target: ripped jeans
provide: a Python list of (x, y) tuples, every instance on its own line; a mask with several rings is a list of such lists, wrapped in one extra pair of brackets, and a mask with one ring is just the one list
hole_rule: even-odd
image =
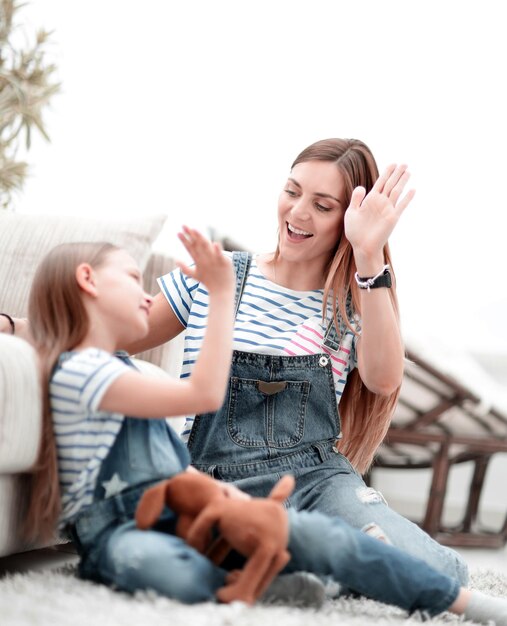
[[(461, 556), (455, 551), (438, 543), (418, 526), (393, 510), (388, 506), (380, 492), (367, 486), (361, 477), (342, 454), (336, 452), (330, 443), (327, 455), (325, 447), (320, 444), (317, 455), (307, 451), (298, 455), (298, 459), (288, 459), (278, 467), (275, 473), (252, 476), (247, 474), (256, 472), (254, 467), (235, 468), (233, 473), (220, 467), (213, 470), (214, 477), (228, 481), (232, 480), (237, 487), (255, 496), (266, 496), (283, 473), (291, 472), (296, 478), (296, 488), (288, 501), (289, 508), (299, 511), (318, 511), (331, 517), (339, 517), (352, 526), (373, 537), (380, 538), (409, 554), (424, 561), (439, 571), (453, 578), (465, 587), (468, 581), (468, 568)], [(241, 470), (246, 474), (241, 476)]]
[(253, 496), (265, 497), (283, 474), (290, 473), (296, 477), (296, 488), (289, 500), (289, 506), (299, 511), (317, 511), (333, 517), (338, 516), (355, 528), (383, 536), (396, 547), (420, 559), (464, 585), (468, 583), (468, 568), (457, 552), (438, 543), (416, 525), (388, 507), (381, 495), (369, 488), (347, 459), (334, 448), (341, 428), (330, 362), (318, 354), (303, 356), (279, 356), (242, 352), (235, 350), (233, 354), (229, 387), (224, 405), (215, 413), (196, 415), (188, 442), (192, 465), (216, 478), (231, 482)]
[(389, 507), (380, 492), (366, 485), (363, 479), (343, 455), (333, 454), (332, 458), (321, 463), (318, 467), (298, 472), (298, 489), (292, 503), (297, 509), (317, 510), (331, 516), (337, 515), (353, 526), (375, 537), (384, 538), (393, 545), (407, 553), (423, 560), (440, 571), (454, 578), (464, 587), (468, 582), (468, 568), (462, 557), (454, 550), (438, 543), (417, 525), (407, 519)]
[[(83, 578), (94, 580), (127, 592), (151, 589), (160, 594), (189, 604), (214, 600), (216, 590), (224, 585), (227, 572), (218, 567), (174, 535), (175, 516), (168, 508), (154, 530), (143, 531), (136, 528), (133, 516), (143, 488), (137, 487), (93, 504), (80, 515), (72, 527), (72, 536), (81, 555), (80, 573)], [(332, 518), (317, 512), (299, 512), (289, 509), (289, 549), (291, 559), (283, 572), (308, 571), (324, 577), (330, 577), (347, 589), (387, 604), (392, 604), (411, 612), (418, 610), (435, 615), (448, 609), (459, 593), (459, 584), (456, 580), (436, 571), (425, 563), (352, 527), (339, 518)]]

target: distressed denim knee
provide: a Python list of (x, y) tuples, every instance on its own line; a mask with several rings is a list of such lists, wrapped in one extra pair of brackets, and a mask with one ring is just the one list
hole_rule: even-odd
[(339, 516), (352, 526), (380, 538), (409, 554), (425, 561), (434, 568), (458, 581), (462, 586), (468, 583), (468, 569), (466, 563), (456, 551), (442, 545), (433, 539), (418, 526), (390, 508), (386, 503), (381, 493), (365, 484), (362, 478), (351, 466), (349, 461), (341, 455), (336, 454), (316, 468), (304, 469), (297, 473), (298, 491), (290, 497), (294, 508), (320, 511), (330, 516)]
[(297, 511), (289, 509), (290, 536), (288, 549), (292, 557), (287, 569), (293, 571), (302, 570), (326, 575), (334, 573), (336, 566), (334, 559), (339, 549), (341, 562), (355, 558), (356, 552), (356, 531), (339, 518), (332, 519), (327, 516), (317, 512)]
[(443, 551), (447, 553), (447, 569), (446, 573), (454, 578), (459, 582), (461, 586), (466, 587), (469, 582), (469, 569), (465, 560), (456, 550), (442, 546)]
[(122, 590), (132, 593), (138, 590), (151, 589), (162, 595), (190, 604), (214, 600), (216, 590), (224, 584), (225, 572), (215, 566), (207, 559), (175, 536), (155, 531), (141, 531), (132, 529), (115, 531), (108, 539), (98, 565), (98, 574), (106, 583), (111, 584)]

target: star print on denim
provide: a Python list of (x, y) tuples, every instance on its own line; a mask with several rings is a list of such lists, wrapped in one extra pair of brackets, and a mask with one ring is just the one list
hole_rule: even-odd
[(128, 486), (127, 482), (122, 481), (118, 473), (115, 473), (110, 480), (101, 482), (105, 492), (105, 498), (113, 496), (121, 492)]

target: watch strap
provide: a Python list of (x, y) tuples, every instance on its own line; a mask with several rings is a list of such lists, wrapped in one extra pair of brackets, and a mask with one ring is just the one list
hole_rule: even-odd
[(385, 265), (381, 271), (376, 275), (372, 277), (360, 277), (356, 271), (355, 278), (359, 288), (367, 290), (384, 287), (385, 288), (391, 288), (392, 284), (392, 279), (391, 274), (389, 270), (389, 265)]

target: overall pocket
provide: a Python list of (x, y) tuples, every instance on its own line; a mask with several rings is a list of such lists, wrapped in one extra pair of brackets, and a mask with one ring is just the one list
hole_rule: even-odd
[(227, 427), (229, 435), (236, 444), (246, 447), (259, 447), (290, 448), (301, 442), (304, 434), (305, 417), (310, 387), (310, 381), (266, 381), (233, 377), (231, 379), (227, 420)]

